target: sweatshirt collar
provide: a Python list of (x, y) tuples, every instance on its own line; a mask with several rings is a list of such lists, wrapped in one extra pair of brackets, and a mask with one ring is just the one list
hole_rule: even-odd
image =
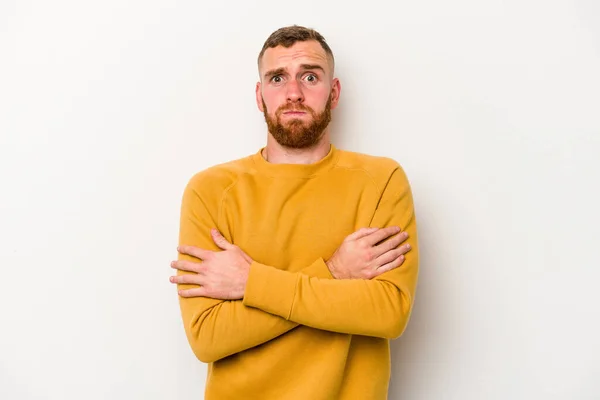
[(251, 157), (258, 171), (274, 177), (277, 176), (281, 176), (303, 178), (309, 178), (318, 175), (327, 171), (333, 167), (337, 161), (339, 154), (339, 150), (331, 143), (328, 154), (317, 162), (309, 164), (293, 164), (289, 163), (275, 164), (269, 162), (263, 157), (262, 153), (265, 147), (263, 147)]

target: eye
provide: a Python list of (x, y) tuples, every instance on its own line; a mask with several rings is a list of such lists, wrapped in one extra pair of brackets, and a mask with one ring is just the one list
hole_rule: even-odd
[(306, 80), (311, 83), (316, 83), (318, 79), (318, 77), (314, 74), (311, 73), (311, 74), (306, 75), (305, 80)]
[(272, 82), (277, 84), (282, 82), (283, 81), (283, 77), (282, 79), (281, 75), (276, 75), (271, 78), (271, 82)]

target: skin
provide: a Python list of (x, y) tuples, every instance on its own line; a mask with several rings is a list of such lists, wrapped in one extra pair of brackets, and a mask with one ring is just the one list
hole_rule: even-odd
[[(288, 48), (281, 46), (267, 49), (259, 65), (260, 80), (256, 85), (256, 104), (268, 123), (279, 124), (284, 139), (297, 144), (305, 144), (300, 147), (289, 147), (282, 143), (269, 131), (263, 157), (271, 163), (311, 164), (318, 161), (327, 155), (330, 149), (330, 134), (328, 125), (309, 140), (304, 136), (329, 106), (332, 111), (338, 106), (341, 90), (340, 82), (334, 75), (333, 61), (316, 40), (296, 43)], [(229, 242), (214, 228), (210, 233), (214, 242), (222, 250), (217, 252), (184, 245), (178, 247), (178, 252), (195, 257), (202, 262), (178, 260), (171, 263), (171, 268), (195, 273), (171, 276), (169, 281), (175, 284), (191, 284), (199, 287), (178, 291), (182, 297), (207, 297), (226, 300), (235, 300), (243, 298), (250, 269), (253, 259), (239, 247)], [(409, 236), (398, 227), (394, 226), (383, 228), (363, 228), (346, 237), (326, 264), (335, 279), (371, 279), (400, 266), (404, 260), (404, 254), (411, 250), (408, 244), (401, 245)]]
[[(296, 42), (289, 49), (282, 46), (267, 49), (264, 54), (259, 67), (260, 80), (256, 85), (256, 102), (258, 110), (275, 119), (275, 112), (280, 107), (289, 107), (306, 106), (319, 113), (324, 111), (326, 103), (331, 99), (331, 110), (337, 109), (341, 91), (341, 85), (339, 79), (333, 76), (333, 64), (323, 49), (317, 41)], [(330, 143), (330, 137), (329, 126), (327, 126), (318, 142), (311, 147), (299, 149), (292, 149), (283, 146), (276, 141), (272, 134), (268, 134), (267, 143), (263, 155), (270, 163), (285, 163), (308, 164), (316, 162), (326, 156), (329, 151)], [(311, 122), (311, 116), (308, 112), (295, 113), (284, 113), (281, 117), (283, 123), (290, 123), (295, 118), (307, 123)]]

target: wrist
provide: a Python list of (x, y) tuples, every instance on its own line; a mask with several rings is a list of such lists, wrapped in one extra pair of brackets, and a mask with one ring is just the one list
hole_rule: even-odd
[(338, 272), (336, 268), (336, 266), (333, 260), (334, 259), (330, 259), (325, 262), (331, 274), (334, 278), (335, 279), (340, 279), (342, 278)]

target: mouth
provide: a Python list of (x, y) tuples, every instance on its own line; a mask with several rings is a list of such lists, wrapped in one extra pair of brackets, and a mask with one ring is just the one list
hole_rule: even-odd
[(290, 116), (301, 116), (306, 114), (305, 112), (299, 111), (287, 111), (283, 113), (283, 115)]

